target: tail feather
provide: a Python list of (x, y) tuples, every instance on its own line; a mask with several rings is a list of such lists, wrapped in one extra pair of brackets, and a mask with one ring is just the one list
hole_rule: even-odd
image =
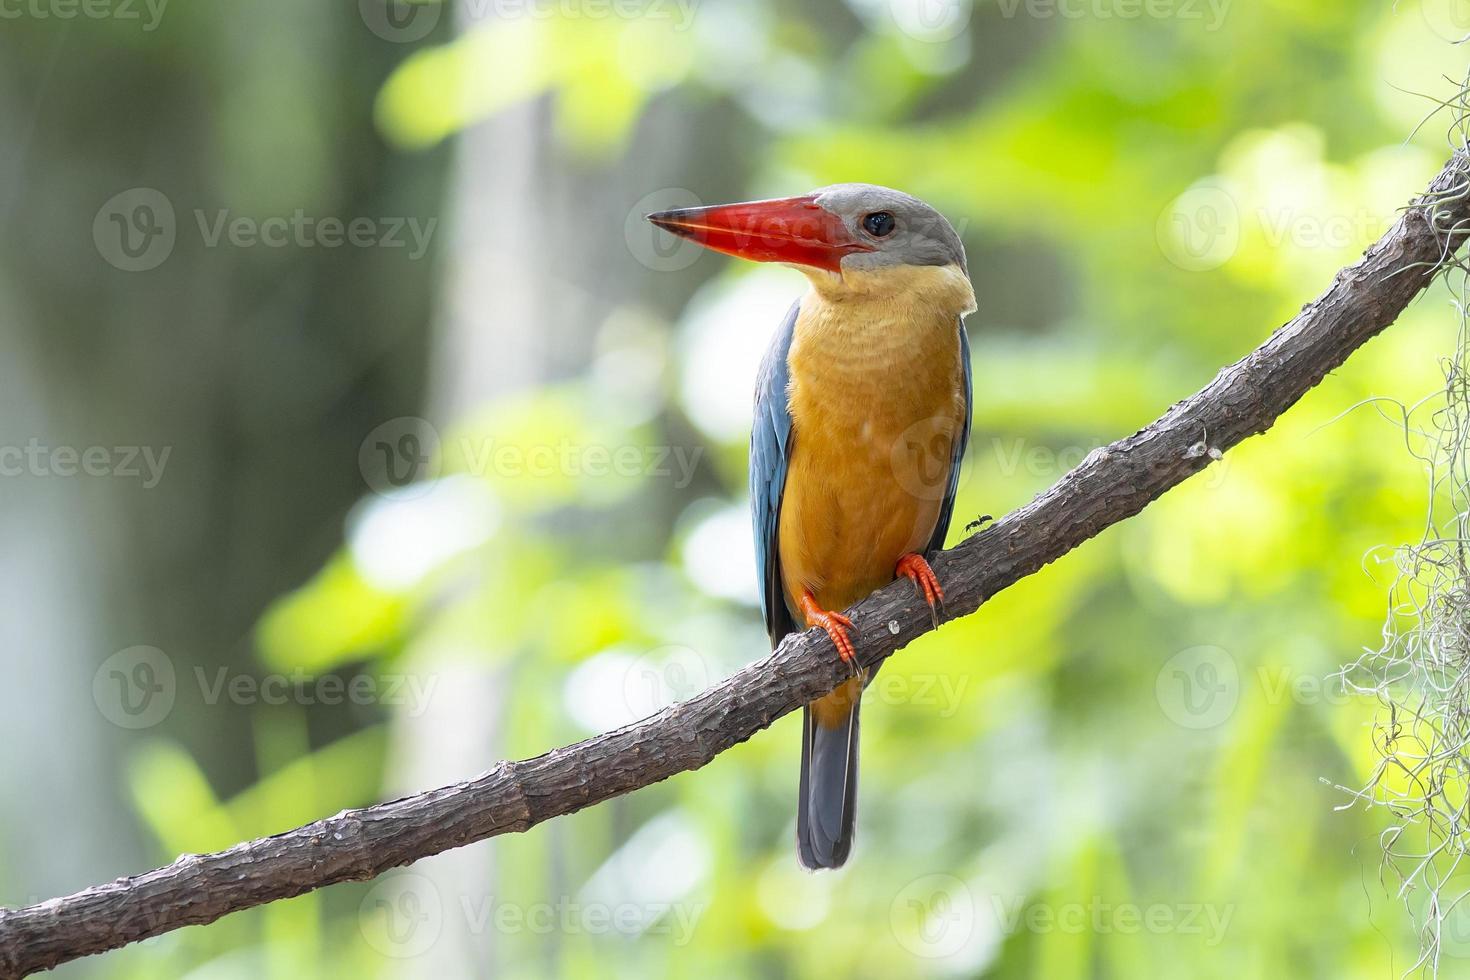
[(847, 859), (852, 844), (855, 813), (859, 736), (859, 703), (854, 700), (844, 722), (831, 727), (817, 722), (809, 705), (803, 711), (803, 745), (799, 791), (797, 830), (798, 855), (802, 866), (811, 870), (840, 867)]

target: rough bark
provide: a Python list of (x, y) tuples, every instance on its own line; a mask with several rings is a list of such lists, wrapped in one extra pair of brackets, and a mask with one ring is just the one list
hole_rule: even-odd
[[(783, 715), (828, 691), (847, 676), (823, 633), (809, 632), (789, 637), (775, 652), (693, 698), (629, 726), (530, 759), (500, 764), (474, 779), (364, 809), (350, 810), (295, 830), (207, 855), (186, 855), (163, 868), (29, 907), (0, 911), (0, 977), (15, 977), (342, 881), (363, 880), (442, 851), (536, 825), (704, 765)], [(1356, 264), (1340, 272), (1328, 290), (1259, 347), (1143, 430), (1095, 451), (1038, 498), (938, 557), (933, 564), (946, 588), (949, 615), (966, 616), (992, 596), (1141, 509), (1246, 438), (1263, 431), (1351, 353), (1394, 321), (1463, 244), (1470, 221), (1470, 152), (1458, 151), (1428, 190)], [(928, 609), (905, 580), (880, 590), (851, 609), (858, 661), (873, 666), (933, 627)]]

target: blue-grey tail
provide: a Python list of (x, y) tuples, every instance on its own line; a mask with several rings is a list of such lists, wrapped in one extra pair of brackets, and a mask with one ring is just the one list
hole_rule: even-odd
[(810, 706), (803, 709), (803, 744), (799, 790), (797, 829), (798, 856), (802, 866), (810, 870), (841, 867), (845, 862), (852, 846), (855, 814), (859, 737), (859, 703), (854, 702), (845, 723), (831, 728), (816, 723)]

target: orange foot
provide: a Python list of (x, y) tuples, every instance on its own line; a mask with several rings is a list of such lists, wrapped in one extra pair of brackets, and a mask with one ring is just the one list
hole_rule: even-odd
[(928, 604), (937, 624), (937, 614), (943, 610), (944, 591), (935, 573), (924, 557), (916, 553), (910, 553), (903, 556), (896, 565), (896, 574), (905, 576), (915, 583), (916, 590)]
[(819, 626), (824, 629), (836, 648), (843, 662), (854, 668), (856, 664), (854, 647), (846, 631), (853, 627), (852, 621), (841, 613), (822, 610), (810, 590), (802, 589), (799, 604), (808, 626)]

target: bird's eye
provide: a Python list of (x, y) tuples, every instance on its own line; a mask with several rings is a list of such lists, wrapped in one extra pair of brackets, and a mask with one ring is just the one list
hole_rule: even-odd
[(896, 225), (896, 220), (890, 212), (884, 211), (877, 211), (864, 216), (862, 223), (865, 230), (872, 235), (879, 238), (885, 237), (893, 231)]

